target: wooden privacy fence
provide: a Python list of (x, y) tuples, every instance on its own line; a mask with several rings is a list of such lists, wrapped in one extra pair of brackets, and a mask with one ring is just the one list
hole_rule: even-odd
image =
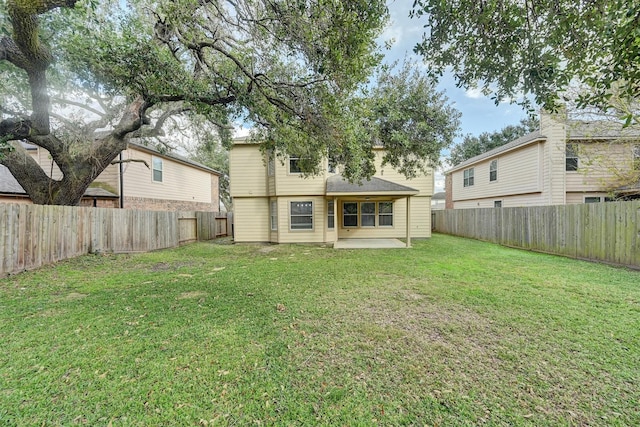
[(442, 233), (488, 241), (508, 246), (550, 253), (582, 259), (599, 261), (635, 267), (640, 267), (640, 201), (533, 207), (482, 209), (467, 209), (434, 211), (434, 231)]
[(227, 234), (227, 217), (213, 212), (186, 212), (144, 211), (100, 208), (11, 204), (0, 204), (0, 275), (31, 269), (61, 260), (89, 253), (112, 252), (118, 253), (129, 252), (143, 252), (160, 249), (175, 247), (182, 243), (198, 240), (207, 240)]

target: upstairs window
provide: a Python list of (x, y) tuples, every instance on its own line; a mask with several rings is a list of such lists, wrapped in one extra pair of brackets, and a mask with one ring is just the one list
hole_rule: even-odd
[(497, 179), (497, 173), (498, 163), (497, 158), (496, 160), (492, 160), (490, 164), (489, 178), (490, 182), (498, 180)]
[(302, 173), (302, 171), (300, 167), (300, 157), (296, 156), (290, 156), (289, 159), (289, 173), (295, 174)]
[(567, 144), (566, 147), (566, 171), (578, 171), (578, 163), (577, 148), (575, 144)]
[(464, 176), (463, 185), (465, 187), (469, 187), (474, 185), (474, 168), (470, 168), (472, 169), (467, 169), (463, 171)]
[(152, 180), (155, 182), (163, 182), (163, 161), (161, 158), (157, 157), (152, 157)]

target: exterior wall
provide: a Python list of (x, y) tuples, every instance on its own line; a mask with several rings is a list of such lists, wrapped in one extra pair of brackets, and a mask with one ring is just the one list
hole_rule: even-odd
[[(275, 160), (273, 176), (269, 175), (268, 162), (257, 144), (247, 143), (239, 143), (234, 145), (230, 153), (230, 172), (231, 194), (234, 199), (235, 223), (235, 242), (266, 241), (277, 243), (333, 243), (337, 236), (341, 238), (357, 237), (366, 238), (406, 238), (406, 199), (401, 198), (394, 201), (394, 227), (354, 228), (342, 228), (342, 201), (352, 200), (363, 201), (362, 195), (354, 194), (353, 198), (345, 197), (336, 200), (335, 213), (335, 229), (328, 229), (327, 203), (333, 199), (326, 197), (326, 178), (334, 174), (325, 171), (316, 177), (304, 177), (300, 174), (290, 172), (288, 158), (283, 162), (279, 159)], [(412, 197), (411, 237), (431, 237), (431, 198), (434, 184), (432, 172), (424, 176), (413, 179), (407, 179), (388, 165), (382, 167), (383, 150), (376, 150), (375, 155), (376, 172), (374, 176), (419, 190), (419, 195)], [(313, 230), (290, 230), (290, 203), (294, 201), (313, 201)], [(270, 221), (271, 217), (270, 204), (274, 200), (277, 204), (277, 230), (271, 230)], [(390, 201), (390, 197), (374, 197), (375, 201)]]
[(375, 160), (376, 172), (374, 176), (419, 190), (419, 196), (432, 196), (434, 192), (434, 175), (432, 169), (425, 175), (419, 176), (413, 179), (408, 179), (389, 165), (382, 166), (382, 160), (384, 153), (384, 151), (378, 148), (375, 152)]
[[(321, 243), (325, 242), (326, 215), (326, 199), (322, 196), (298, 196), (294, 197), (277, 197), (278, 209), (278, 219), (279, 243)], [(314, 203), (312, 211), (313, 219), (313, 230), (290, 230), (290, 202), (310, 201)]]
[(627, 184), (624, 179), (632, 169), (632, 143), (616, 143), (605, 141), (598, 143), (579, 141), (570, 141), (570, 143), (577, 144), (578, 160), (578, 171), (566, 171), (566, 193), (580, 191), (606, 191)]
[(83, 198), (80, 202), (78, 206), (89, 207), (112, 208), (119, 208), (119, 199), (101, 199)]
[[(268, 195), (267, 188), (267, 175), (265, 162), (262, 153), (257, 144), (236, 144), (230, 151), (229, 158), (230, 180), (230, 192), (232, 197), (264, 197)], [(279, 163), (275, 162), (278, 168)]]
[(124, 197), (142, 198), (210, 204), (214, 204), (217, 210), (218, 200), (212, 200), (211, 179), (212, 174), (206, 171), (187, 166), (167, 158), (163, 158), (163, 182), (153, 182), (152, 154), (130, 148), (122, 152), (124, 160), (141, 160), (146, 161), (150, 168), (140, 162), (128, 162), (123, 165)]
[(4, 195), (0, 195), (0, 203), (9, 203), (28, 204), (32, 204), (32, 202), (30, 198), (19, 196)]
[(566, 160), (566, 128), (564, 124), (555, 120), (548, 114), (541, 114), (540, 123), (541, 132), (547, 136), (547, 142), (544, 144), (545, 150), (544, 168), (545, 172), (543, 179), (544, 185), (544, 192), (547, 196), (547, 205), (565, 204), (566, 188), (565, 170)]
[(567, 192), (566, 197), (566, 204), (580, 204), (585, 203), (585, 198), (590, 197), (599, 197), (603, 202), (609, 195), (605, 192)]
[[(495, 201), (501, 201), (503, 207), (554, 205), (584, 203), (584, 197), (605, 197), (607, 192), (627, 183), (619, 177), (629, 176), (632, 166), (634, 141), (628, 142), (613, 142), (595, 138), (590, 140), (570, 139), (567, 143), (567, 129), (563, 123), (555, 120), (549, 114), (541, 114), (541, 135), (546, 136), (546, 141), (528, 144), (513, 151), (496, 155), (447, 174), (446, 179), (446, 209), (493, 208)], [(566, 171), (566, 143), (577, 144), (578, 171)], [(474, 167), (474, 187), (463, 187), (464, 170)], [(489, 165), (493, 159), (498, 159), (498, 179), (494, 182), (489, 182)]]
[[(450, 173), (452, 186), (452, 200), (455, 206), (461, 201), (465, 201), (488, 198), (499, 198), (542, 191), (541, 178), (540, 180), (542, 155), (539, 145), (534, 143), (508, 153), (487, 159), (463, 169)], [(474, 186), (464, 187), (464, 170), (474, 168)], [(489, 173), (490, 165), (493, 160), (498, 160), (497, 181), (489, 181)]]
[(275, 167), (275, 193), (271, 193), (278, 196), (311, 195), (325, 195), (327, 173), (322, 173), (317, 176), (305, 177), (301, 174), (297, 173), (291, 173), (289, 170), (289, 163), (286, 159), (284, 165), (276, 158)]
[(531, 194), (527, 194), (511, 196), (504, 196), (482, 199), (469, 200), (456, 202), (455, 201), (453, 209), (489, 208), (493, 208), (496, 201), (502, 201), (502, 207), (514, 207), (537, 206), (544, 205), (546, 200), (544, 195), (541, 193), (533, 193)]
[(243, 197), (234, 199), (234, 242), (266, 242), (270, 241), (269, 206), (269, 199), (266, 197)]
[[(219, 178), (216, 174), (184, 164), (166, 157), (161, 156), (163, 163), (163, 182), (153, 182), (152, 158), (153, 154), (129, 146), (123, 153), (123, 160), (140, 160), (146, 162), (149, 167), (140, 162), (130, 162), (122, 164), (124, 181), (124, 208), (146, 210), (178, 210), (219, 211)], [(119, 173), (120, 165), (109, 165), (96, 179), (93, 183), (107, 185), (97, 185), (117, 194), (120, 192)], [(39, 148), (35, 150), (29, 150), (29, 154), (35, 158), (47, 173), (51, 172), (51, 176), (55, 179), (62, 178), (61, 172), (44, 149)], [(119, 200), (105, 199), (98, 199), (96, 203), (98, 207), (119, 207)], [(81, 201), (80, 206), (94, 206), (93, 198), (85, 198)]]
[(159, 199), (140, 197), (129, 197), (125, 195), (124, 200), (124, 209), (161, 211), (193, 211), (218, 212), (218, 206), (212, 203), (195, 202), (179, 200)]
[(454, 208), (453, 197), (453, 185), (452, 174), (450, 173), (445, 175), (445, 209), (452, 209)]

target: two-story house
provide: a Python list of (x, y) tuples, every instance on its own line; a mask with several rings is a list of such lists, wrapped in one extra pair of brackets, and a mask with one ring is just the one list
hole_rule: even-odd
[[(126, 149), (122, 151), (115, 163), (106, 168), (85, 192), (80, 204), (84, 206), (106, 207), (147, 210), (173, 210), (218, 212), (220, 208), (219, 199), (219, 181), (220, 173), (206, 166), (173, 153), (163, 153), (150, 146), (130, 140)], [(14, 202), (31, 203), (29, 197), (5, 166), (0, 166), (0, 202)], [(28, 154), (35, 158), (45, 171), (49, 172), (54, 179), (59, 179), (61, 173), (46, 150), (30, 144), (23, 144)]]
[(540, 129), (527, 135), (456, 165), (445, 173), (446, 209), (555, 205), (600, 202), (616, 197), (636, 197), (640, 192), (638, 185), (640, 162), (640, 134), (632, 129), (624, 129), (620, 126), (613, 127), (611, 123), (572, 121), (568, 122), (555, 120), (551, 115), (542, 113), (540, 121)]
[(389, 166), (382, 166), (383, 149), (376, 149), (376, 173), (371, 179), (360, 183), (350, 183), (337, 172), (330, 172), (326, 159), (322, 174), (305, 178), (298, 167), (298, 158), (290, 156), (285, 159), (284, 163), (272, 155), (264, 154), (259, 145), (246, 137), (235, 140), (230, 153), (230, 191), (234, 203), (234, 242), (316, 243), (335, 244), (339, 239), (400, 238), (406, 239), (406, 245), (410, 246), (411, 238), (431, 237), (430, 208), (434, 185), (432, 172), (409, 180)]

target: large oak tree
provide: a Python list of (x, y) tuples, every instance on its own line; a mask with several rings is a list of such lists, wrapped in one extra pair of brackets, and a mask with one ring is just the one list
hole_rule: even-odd
[(582, 90), (576, 99), (578, 108), (613, 109), (625, 119), (626, 125), (639, 124), (637, 102), (640, 92), (640, 0), (416, 0), (411, 14), (424, 22), (426, 33), (414, 50), (423, 55), (433, 73), (437, 75), (448, 69), (452, 70), (459, 85), (468, 88), (479, 87), (495, 97), (496, 102), (518, 100), (528, 106), (536, 105), (554, 111), (571, 86), (579, 86)]
[[(345, 101), (379, 61), (375, 40), (388, 17), (384, 0), (191, 0), (157, 1), (1, 0), (0, 5), (0, 73), (0, 163), (7, 166), (35, 203), (76, 205), (89, 185), (116, 157), (131, 136), (159, 135), (172, 114), (198, 115), (214, 125), (219, 138), (229, 141), (233, 121), (240, 120), (255, 125), (258, 137), (282, 151), (358, 153), (357, 132), (349, 132)], [(23, 140), (47, 150), (61, 172), (59, 179), (50, 178), (18, 143)], [(357, 164), (363, 161), (358, 155), (344, 158)], [(351, 168), (359, 174), (368, 169)]]

